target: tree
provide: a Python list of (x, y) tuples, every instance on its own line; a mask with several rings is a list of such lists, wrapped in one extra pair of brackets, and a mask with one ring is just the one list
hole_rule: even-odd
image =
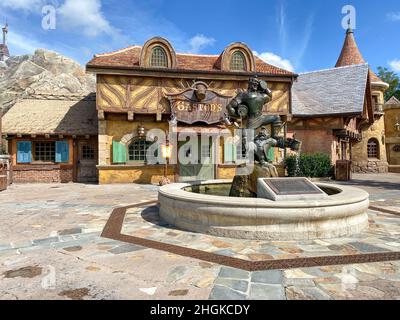
[(386, 68), (382, 67), (378, 67), (378, 75), (380, 79), (384, 82), (389, 84), (389, 88), (385, 93), (385, 101), (389, 100), (394, 94), (399, 100), (400, 98), (400, 79), (398, 75), (394, 72), (390, 71)]

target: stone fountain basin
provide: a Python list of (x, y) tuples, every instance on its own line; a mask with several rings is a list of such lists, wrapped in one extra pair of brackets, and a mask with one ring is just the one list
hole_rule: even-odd
[(217, 189), (231, 183), (231, 180), (212, 180), (210, 181), (171, 184), (163, 187), (159, 190), (160, 216), (168, 223), (184, 230), (224, 237), (258, 240), (306, 240), (350, 236), (361, 232), (368, 227), (368, 220), (369, 194), (363, 190), (353, 187), (322, 183), (315, 184), (331, 196), (325, 199), (317, 200), (275, 201), (257, 198), (238, 198), (196, 193), (188, 191), (202, 188)]

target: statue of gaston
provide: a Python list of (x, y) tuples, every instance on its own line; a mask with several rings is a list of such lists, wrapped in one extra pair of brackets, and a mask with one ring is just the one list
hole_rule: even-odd
[[(301, 143), (294, 139), (288, 139), (286, 140), (282, 137), (277, 135), (283, 126), (280, 115), (267, 115), (263, 114), (264, 105), (272, 100), (272, 93), (265, 81), (260, 80), (256, 77), (252, 77), (249, 81), (248, 91), (241, 92), (228, 104), (227, 109), (228, 113), (226, 116), (225, 122), (229, 125), (234, 121), (236, 127), (239, 127), (234, 120), (240, 119), (242, 120), (247, 119), (247, 123), (244, 129), (256, 130), (261, 129), (259, 133), (250, 144), (247, 143), (247, 131), (244, 130), (243, 139), (242, 143), (245, 150), (249, 147), (255, 153), (255, 160), (259, 162), (262, 166), (270, 166), (271, 161), (268, 157), (268, 153), (271, 147), (290, 148), (295, 151), (299, 150)], [(269, 134), (265, 126), (272, 125), (271, 134)]]

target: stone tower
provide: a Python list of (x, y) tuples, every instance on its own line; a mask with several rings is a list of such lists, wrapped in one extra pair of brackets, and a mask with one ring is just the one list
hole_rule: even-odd
[(2, 44), (0, 44), (0, 61), (4, 61), (8, 59), (9, 57), (9, 51), (7, 45), (8, 26), (7, 22), (6, 25), (2, 28), (3, 38)]
[[(385, 143), (385, 130), (383, 104), (385, 103), (384, 98), (384, 93), (389, 87), (388, 83), (383, 82), (370, 68), (369, 75), (370, 85), (374, 111), (373, 119), (369, 119), (369, 121), (364, 121), (360, 130), (362, 134), (362, 141), (353, 145), (353, 171), (357, 172), (372, 173), (383, 173), (388, 171), (388, 167)], [(367, 63), (363, 57), (359, 49), (355, 39), (353, 29), (347, 29), (345, 39), (342, 50), (335, 67), (340, 67), (352, 65), (365, 64)], [(376, 155), (376, 157), (371, 157), (371, 155)]]

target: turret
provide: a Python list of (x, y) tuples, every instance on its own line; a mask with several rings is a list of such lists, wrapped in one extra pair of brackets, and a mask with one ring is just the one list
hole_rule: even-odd
[(3, 46), (6, 47), (7, 45), (7, 39), (8, 29), (8, 25), (6, 22), (6, 25), (2, 28), (3, 36)]

